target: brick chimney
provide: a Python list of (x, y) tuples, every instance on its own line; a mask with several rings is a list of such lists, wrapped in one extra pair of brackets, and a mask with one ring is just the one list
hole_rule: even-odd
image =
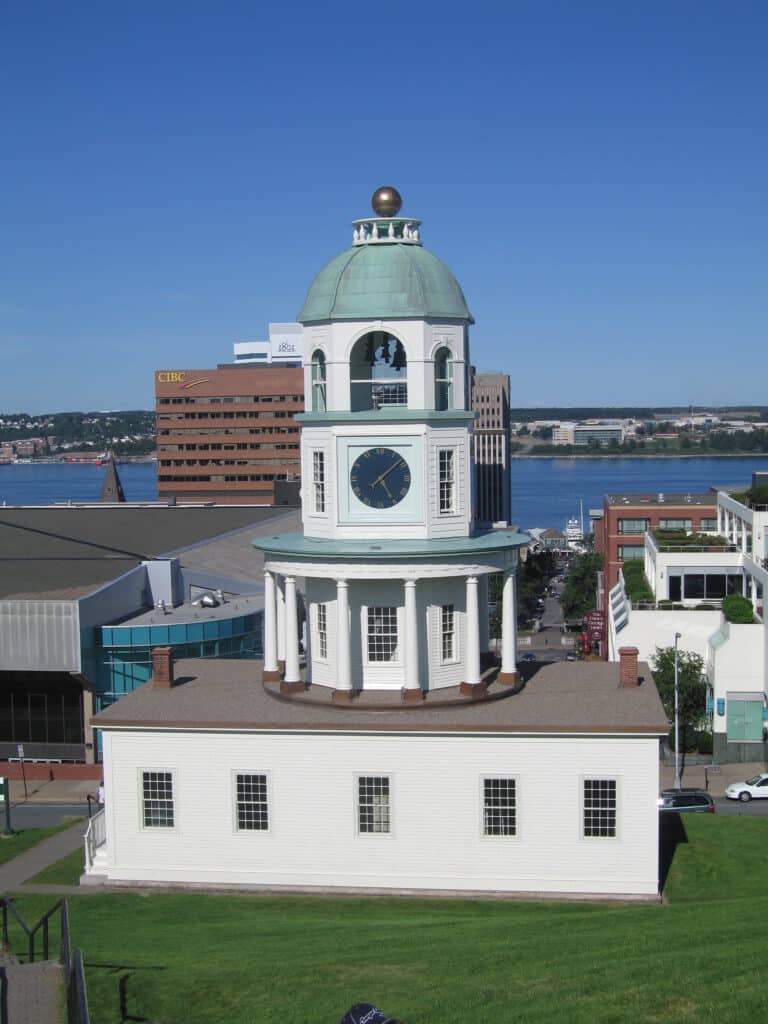
[(638, 667), (638, 658), (639, 650), (635, 647), (623, 647), (619, 649), (620, 667), (620, 674), (619, 676), (620, 686), (625, 688), (636, 687), (639, 685)]
[(153, 675), (152, 678), (152, 684), (154, 688), (170, 689), (174, 684), (173, 648), (170, 645), (152, 648)]

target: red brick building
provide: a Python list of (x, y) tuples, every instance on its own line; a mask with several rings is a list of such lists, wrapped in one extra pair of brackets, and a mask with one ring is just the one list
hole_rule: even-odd
[(160, 500), (198, 501), (205, 500), (230, 504), (297, 504), (300, 475), (300, 427), (292, 418), (304, 408), (303, 370), (300, 366), (287, 367), (273, 364), (266, 366), (248, 365), (199, 370), (163, 369), (155, 372), (158, 490)]
[(603, 554), (606, 592), (616, 584), (620, 568), (628, 559), (644, 557), (644, 536), (647, 530), (657, 528), (711, 531), (717, 528), (716, 493), (712, 491), (702, 494), (621, 494), (604, 496), (603, 517), (594, 523), (595, 550)]

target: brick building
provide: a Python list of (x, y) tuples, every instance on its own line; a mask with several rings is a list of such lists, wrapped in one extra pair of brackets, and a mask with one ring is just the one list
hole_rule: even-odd
[(299, 456), (300, 428), (292, 417), (303, 409), (303, 370), (299, 367), (271, 366), (242, 365), (200, 370), (160, 370), (155, 373), (158, 487), (158, 498), (195, 501), (206, 500), (230, 504), (299, 504), (300, 460)]
[(595, 549), (604, 555), (605, 587), (607, 591), (617, 583), (619, 570), (627, 559), (644, 558), (644, 539), (647, 529), (684, 529), (690, 531), (713, 531), (717, 529), (717, 498), (714, 491), (702, 494), (621, 494), (604, 496), (603, 518), (596, 521), (594, 527)]

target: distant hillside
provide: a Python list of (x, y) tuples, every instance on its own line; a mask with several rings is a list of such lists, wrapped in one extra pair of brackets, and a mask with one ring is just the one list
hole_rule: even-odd
[[(688, 414), (692, 407), (686, 406), (642, 407), (566, 407), (510, 408), (510, 417), (513, 422), (529, 422), (541, 420), (578, 421), (589, 419), (634, 419), (647, 420), (665, 418), (675, 418)], [(768, 419), (768, 407), (752, 406), (730, 406), (720, 407), (693, 407), (694, 414), (712, 413), (720, 417), (731, 415), (741, 418), (762, 421)]]
[(46, 455), (61, 449), (74, 448), (101, 450), (111, 450), (117, 454), (142, 454), (155, 449), (155, 415), (153, 411), (139, 410), (122, 411), (67, 412), (33, 415), (25, 413), (0, 413), (0, 442), (42, 442), (34, 446), (36, 455)]

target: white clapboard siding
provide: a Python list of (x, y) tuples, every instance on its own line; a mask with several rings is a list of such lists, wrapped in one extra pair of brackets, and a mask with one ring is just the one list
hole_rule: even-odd
[[(651, 738), (585, 738), (470, 735), (261, 733), (105, 730), (104, 738), (109, 878), (115, 880), (245, 884), (279, 886), (600, 894), (653, 896), (657, 889), (658, 844), (657, 779), (658, 740)], [(585, 840), (581, 833), (581, 793), (583, 777), (618, 779), (618, 837)], [(359, 835), (356, 828), (355, 791), (357, 774), (387, 775), (391, 781), (392, 832), (388, 835)], [(482, 777), (516, 777), (518, 789), (518, 837), (482, 836)], [(234, 823), (234, 772), (265, 772), (269, 775), (270, 831), (237, 833)], [(172, 829), (146, 829), (141, 826), (140, 773), (143, 768), (174, 772), (176, 826)]]

